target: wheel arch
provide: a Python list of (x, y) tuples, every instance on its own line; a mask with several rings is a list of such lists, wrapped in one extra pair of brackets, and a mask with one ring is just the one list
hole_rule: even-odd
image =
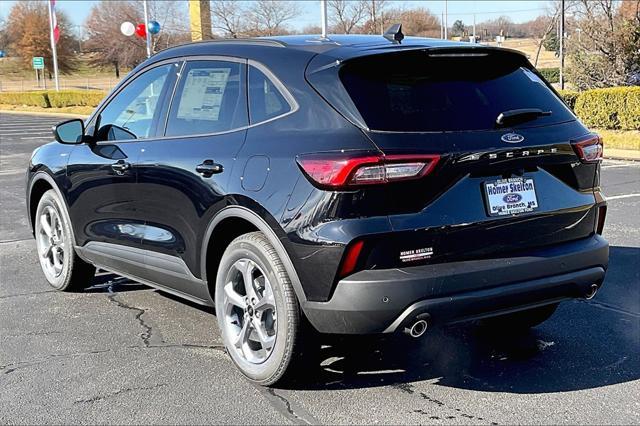
[[(288, 274), (301, 306), (307, 299), (294, 266), (282, 243), (275, 232), (265, 220), (257, 214), (246, 207), (238, 206), (230, 206), (223, 209), (214, 216), (207, 228), (203, 239), (201, 251), (201, 272), (203, 280), (207, 283), (212, 300), (214, 300), (215, 288), (215, 277), (223, 252), (231, 241), (238, 236), (248, 232), (259, 231), (263, 233), (275, 249), (283, 264)], [(223, 242), (216, 248), (216, 241)]]
[(28, 195), (26, 200), (27, 204), (27, 212), (32, 235), (35, 233), (35, 215), (39, 201), (44, 193), (52, 189), (54, 190), (61, 201), (63, 205), (63, 209), (62, 213), (65, 217), (65, 219), (69, 225), (73, 243), (76, 243), (73, 227), (69, 214), (67, 202), (54, 178), (44, 171), (38, 171), (30, 181), (28, 188)]

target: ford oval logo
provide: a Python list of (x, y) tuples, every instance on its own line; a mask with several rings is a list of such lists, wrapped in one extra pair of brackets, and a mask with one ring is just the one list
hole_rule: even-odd
[(522, 200), (522, 196), (520, 194), (514, 193), (511, 193), (507, 194), (503, 197), (503, 201), (506, 203), (516, 203)]
[(520, 142), (524, 141), (524, 137), (522, 135), (515, 133), (508, 133), (501, 136), (501, 140), (504, 142), (509, 143), (520, 143)]

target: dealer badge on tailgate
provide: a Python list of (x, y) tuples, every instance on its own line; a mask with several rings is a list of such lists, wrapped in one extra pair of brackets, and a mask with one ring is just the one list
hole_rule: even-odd
[(535, 189), (534, 180), (530, 178), (517, 177), (515, 178), (501, 179), (484, 183), (487, 205), (487, 209), (490, 216), (504, 216), (535, 211), (538, 207), (538, 203)]

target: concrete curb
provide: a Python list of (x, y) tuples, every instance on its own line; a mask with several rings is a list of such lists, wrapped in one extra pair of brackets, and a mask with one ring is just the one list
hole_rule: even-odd
[(604, 158), (613, 160), (634, 161), (640, 161), (640, 150), (616, 149), (615, 148), (611, 149), (607, 149), (605, 145), (604, 154)]
[(88, 115), (76, 114), (71, 113), (53, 112), (28, 111), (6, 110), (0, 110), (0, 113), (6, 114), (23, 115), (46, 116), (50, 116), (54, 117), (55, 116), (65, 118), (79, 118), (84, 119), (88, 117)]
[(640, 158), (629, 157), (611, 156), (605, 156), (604, 159), (610, 160), (623, 161), (627, 161), (640, 162)]

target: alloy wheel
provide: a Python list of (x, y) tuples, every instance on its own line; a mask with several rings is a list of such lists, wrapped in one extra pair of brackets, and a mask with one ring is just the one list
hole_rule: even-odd
[(228, 271), (224, 289), (223, 313), (225, 330), (230, 339), (230, 349), (243, 359), (254, 364), (260, 364), (266, 361), (270, 355), (274, 347), (277, 335), (277, 320), (276, 305), (272, 287), (263, 270), (252, 260), (244, 258), (236, 261)]
[(37, 221), (36, 233), (37, 247), (43, 271), (49, 279), (55, 279), (61, 275), (63, 271), (67, 250), (62, 223), (59, 212), (52, 206), (46, 206), (41, 213)]

